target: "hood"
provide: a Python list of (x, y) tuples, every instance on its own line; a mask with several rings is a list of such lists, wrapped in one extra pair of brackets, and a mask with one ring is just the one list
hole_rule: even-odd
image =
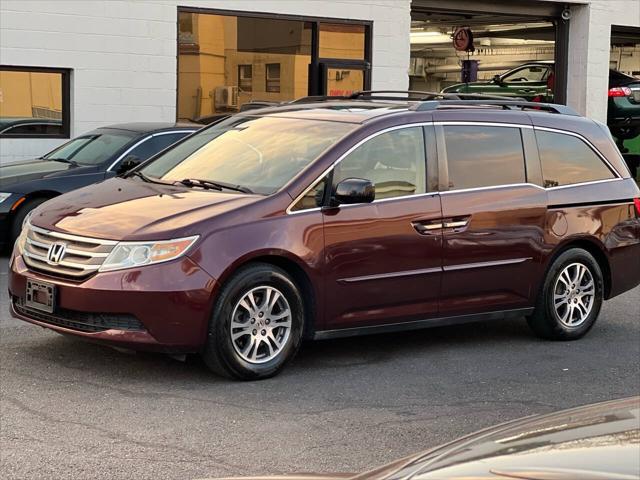
[[(536, 480), (566, 480), (578, 478), (593, 480), (608, 480), (636, 478), (640, 463), (640, 397), (602, 403), (514, 421), (476, 433), (439, 448), (430, 451), (408, 462), (400, 469), (385, 478), (389, 480), (407, 480), (415, 475), (422, 480), (457, 480), (469, 478), (499, 480), (513, 479)], [(364, 476), (358, 478), (370, 480), (377, 477)]]
[(27, 193), (28, 188), (25, 184), (29, 182), (47, 178), (70, 174), (81, 174), (96, 170), (94, 166), (85, 167), (81, 166), (75, 166), (66, 163), (41, 159), (31, 159), (0, 165), (0, 191), (11, 191), (17, 193)]
[(263, 196), (190, 189), (183, 186), (175, 186), (146, 183), (137, 179), (114, 178), (101, 183), (82, 188), (54, 198), (46, 203), (46, 208), (42, 207), (35, 210), (31, 222), (38, 227), (76, 235), (114, 240), (159, 240), (205, 233), (199, 230), (200, 224), (215, 216), (226, 213), (264, 198)]

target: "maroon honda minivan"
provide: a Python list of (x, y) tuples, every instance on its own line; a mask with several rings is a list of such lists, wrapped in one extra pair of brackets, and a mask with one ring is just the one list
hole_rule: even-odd
[(448, 95), (398, 98), (383, 92), (368, 92), (341, 99), (310, 99), (234, 115), (188, 137), (122, 177), (66, 194), (43, 204), (26, 220), (10, 261), (9, 289), (13, 316), (56, 331), (115, 346), (175, 353), (199, 352), (213, 371), (243, 380), (273, 376), (295, 355), (303, 339), (322, 339), (484, 320), (525, 317), (536, 335), (555, 340), (579, 339), (593, 327), (603, 302), (640, 284), (640, 192), (605, 126), (579, 116), (566, 107), (476, 96)]

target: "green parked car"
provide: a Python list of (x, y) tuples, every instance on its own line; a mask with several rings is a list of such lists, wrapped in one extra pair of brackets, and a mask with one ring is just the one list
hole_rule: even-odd
[[(500, 75), (495, 75), (492, 81), (486, 82), (477, 82), (456, 84), (443, 89), (441, 93), (475, 93), (519, 97), (530, 101), (553, 102), (554, 72), (554, 61), (540, 61), (527, 63), (521, 65)], [(640, 79), (626, 75), (614, 70), (609, 70), (608, 111), (607, 123), (613, 135), (620, 142), (638, 137), (640, 133)]]
[(529, 100), (553, 102), (554, 61), (542, 61), (523, 64), (502, 74), (496, 75), (490, 82), (477, 82), (456, 84), (443, 89), (441, 93), (476, 93), (517, 97)]

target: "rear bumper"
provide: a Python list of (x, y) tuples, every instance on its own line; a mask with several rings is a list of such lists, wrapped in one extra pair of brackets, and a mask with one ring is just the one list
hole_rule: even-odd
[[(213, 293), (216, 282), (196, 264), (186, 257), (178, 261), (136, 269), (102, 273), (97, 274), (79, 283), (52, 277), (29, 270), (21, 256), (17, 255), (12, 259), (9, 275), (9, 290), (11, 302), (11, 314), (16, 318), (65, 334), (76, 336), (90, 341), (137, 350), (168, 352), (195, 352), (201, 349), (205, 340)], [(27, 279), (52, 283), (56, 286), (56, 310), (53, 315), (26, 308), (22, 304), (25, 295)]]

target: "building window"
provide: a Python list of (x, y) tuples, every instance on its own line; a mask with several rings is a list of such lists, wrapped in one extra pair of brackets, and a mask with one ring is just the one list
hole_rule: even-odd
[(69, 138), (69, 70), (31, 67), (0, 66), (0, 137), (24, 137)]
[[(177, 29), (178, 65), (177, 119), (209, 122), (243, 109), (245, 105), (253, 101), (278, 103), (330, 91), (335, 94), (370, 88), (370, 48), (365, 47), (371, 34), (371, 22), (359, 21), (326, 23), (320, 19), (293, 17), (279, 15), (249, 13), (234, 15), (227, 11), (190, 7), (178, 7)], [(326, 76), (329, 66), (337, 69)]]
[(241, 92), (252, 92), (252, 65), (238, 65), (238, 85)]
[(280, 63), (273, 63), (271, 64), (266, 64), (266, 84), (265, 91), (273, 93), (280, 93)]
[(484, 126), (445, 126), (444, 128), (450, 190), (495, 186), (521, 183), (525, 182), (525, 160), (520, 128)]

